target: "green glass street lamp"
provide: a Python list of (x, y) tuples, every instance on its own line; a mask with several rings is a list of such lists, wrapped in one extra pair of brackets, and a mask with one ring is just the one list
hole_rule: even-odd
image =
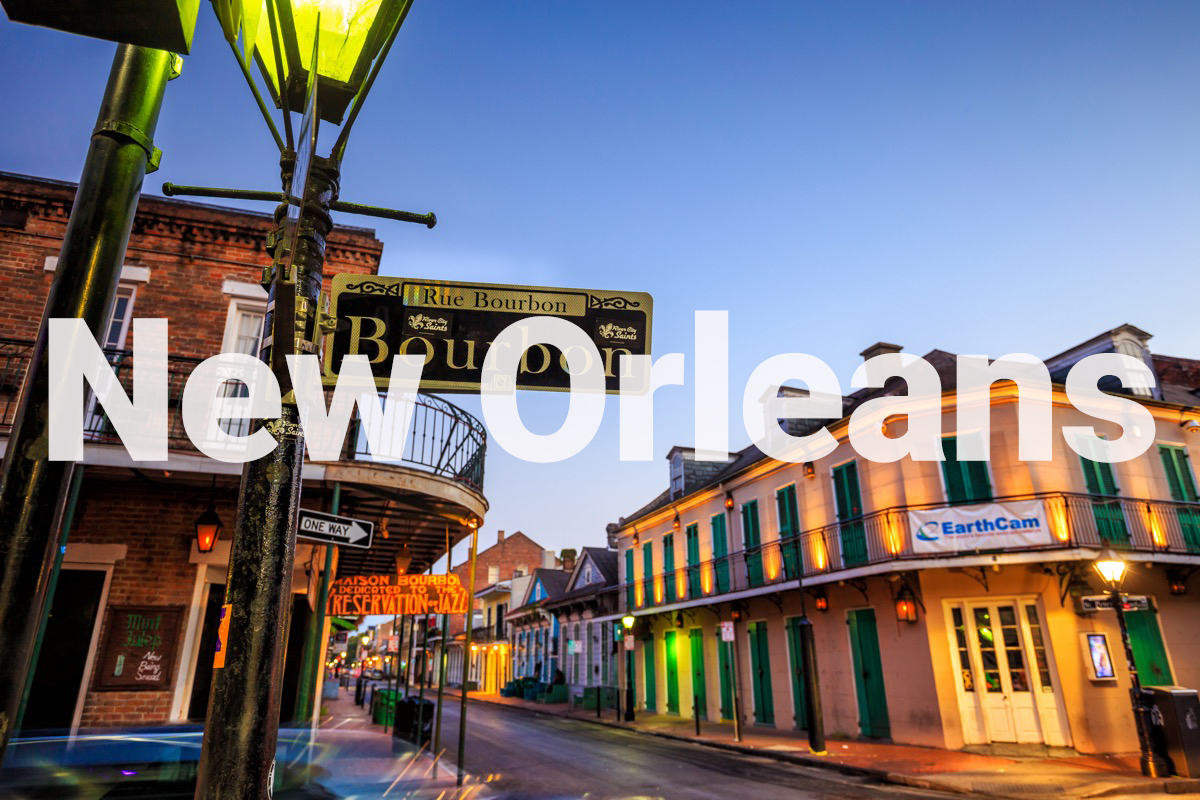
[(1154, 777), (1169, 776), (1171, 772), (1170, 766), (1152, 745), (1150, 734), (1150, 712), (1142, 692), (1130, 640), (1124, 612), (1124, 600), (1120, 589), (1127, 567), (1126, 562), (1110, 548), (1105, 548), (1093, 564), (1094, 569), (1107, 586), (1112, 607), (1116, 614), (1130, 680), (1130, 695), (1139, 747), (1141, 771), (1144, 775)]
[[(260, 353), (287, 398), (292, 388), (286, 357), (317, 352), (327, 320), (318, 318), (327, 238), (333, 227), (330, 211), (350, 211), (433, 225), (434, 217), (339, 203), (340, 168), (349, 132), (410, 7), (412, 0), (213, 0), (214, 11), (281, 154), (283, 193), (164, 186), (164, 193), (264, 200), (279, 203), (267, 242), (273, 264), (262, 275), (268, 298)], [(278, 418), (262, 424), (277, 442), (274, 451), (245, 465), (236, 524), (232, 539), (225, 602), (231, 609), (224, 667), (214, 670), (197, 780), (196, 797), (270, 798), (272, 789), (284, 658), (291, 608), (290, 585), (294, 563), (304, 444), (297, 405), (285, 401)], [(319, 670), (319, 648), (312, 644), (303, 657), (299, 706), (305, 711)], [(315, 153), (320, 122), (344, 121), (327, 157)], [(282, 111), (283, 137), (251, 73), (250, 63), (257, 63), (269, 95)], [(315, 612), (306, 639), (315, 644), (323, 623), (324, 607)], [(330, 576), (327, 568), (321, 575), (321, 592), (324, 597)], [(292, 114), (303, 114), (294, 137)]]

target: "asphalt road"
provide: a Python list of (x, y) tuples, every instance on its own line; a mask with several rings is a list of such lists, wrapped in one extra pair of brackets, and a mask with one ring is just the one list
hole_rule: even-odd
[[(529, 711), (473, 702), (468, 709), (467, 771), (486, 786), (482, 796), (516, 800), (520, 798), (602, 798), (708, 800), (835, 798), (850, 800), (885, 797), (906, 798), (950, 796), (885, 784), (876, 781), (712, 748)], [(457, 745), (458, 697), (446, 707), (442, 739), (448, 761), (454, 759)]]

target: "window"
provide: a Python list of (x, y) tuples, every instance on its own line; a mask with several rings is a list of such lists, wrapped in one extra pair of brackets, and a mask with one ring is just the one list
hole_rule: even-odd
[(643, 557), (643, 604), (649, 605), (654, 603), (653, 582), (654, 572), (652, 542), (646, 542), (642, 545)]
[(634, 553), (632, 548), (625, 551), (625, 573), (624, 578), (626, 586), (626, 605), (627, 609), (633, 609), (636, 604), (636, 595), (634, 579)]
[[(1171, 499), (1178, 503), (1194, 504), (1199, 500), (1194, 474), (1189, 463), (1186, 448), (1179, 446), (1160, 445), (1158, 449), (1166, 476)], [(1200, 552), (1200, 507), (1180, 505), (1175, 511), (1186, 548), (1191, 552)]]
[[(234, 300), (231, 305), (222, 348), (223, 352), (244, 354), (258, 357), (260, 353), (265, 309), (263, 304)], [(250, 433), (252, 419), (224, 419), (219, 422), (223, 431), (234, 436), (244, 436)], [(221, 388), (221, 397), (248, 397), (248, 388), (244, 382), (229, 380)]]
[(102, 345), (104, 349), (124, 349), (130, 324), (136, 291), (136, 287), (128, 284), (121, 284), (117, 291), (105, 330)]
[(685, 531), (687, 568), (687, 591), (690, 598), (701, 597), (702, 589), (700, 566), (699, 525), (694, 523), (687, 526)]
[(488, 566), (487, 577), (488, 584), (491, 585), (497, 583), (499, 579), (499, 565), (492, 565)]
[[(1091, 503), (1098, 536), (1103, 543), (1120, 545), (1129, 543), (1129, 534), (1120, 499), (1106, 500), (1093, 499)], [(1080, 456), (1080, 461), (1088, 493), (1096, 497), (1116, 497), (1119, 493), (1112, 464)], [(1083, 442), (1088, 442), (1089, 438), (1084, 438)]]
[(757, 587), (764, 583), (763, 556), (761, 548), (761, 533), (759, 524), (758, 505), (755, 499), (744, 504), (741, 509), (742, 515), (743, 545), (749, 587)]
[(945, 457), (942, 466), (945, 482), (947, 502), (952, 505), (984, 503), (992, 501), (992, 493), (986, 461), (972, 460), (962, 461), (958, 459), (958, 437), (945, 437), (942, 441)]
[(801, 558), (799, 544), (799, 521), (797, 497), (795, 484), (791, 484), (776, 491), (777, 510), (785, 578), (789, 580), (797, 578), (800, 574)]

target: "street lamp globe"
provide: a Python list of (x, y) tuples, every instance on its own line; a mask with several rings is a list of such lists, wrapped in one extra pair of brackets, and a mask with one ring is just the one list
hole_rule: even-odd
[(627, 630), (632, 628), (635, 622), (635, 618), (631, 615), (625, 615), (621, 620), (623, 627)]
[(1120, 584), (1127, 564), (1114, 552), (1110, 549), (1106, 548), (1094, 563), (1094, 568), (1100, 576), (1110, 587), (1115, 588)]
[(260, 0), (243, 4), (243, 31), (252, 32), (244, 46), (251, 51), (277, 105), (282, 107), (284, 95), (288, 108), (299, 109), (303, 107), (315, 35), (319, 35), (316, 70), (321, 119), (335, 124), (340, 123), (347, 108), (367, 80), (371, 65), (396, 25), (408, 11), (410, 0)]

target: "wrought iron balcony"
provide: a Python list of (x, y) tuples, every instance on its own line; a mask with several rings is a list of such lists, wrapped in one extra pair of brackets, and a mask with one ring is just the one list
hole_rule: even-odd
[(1033, 500), (1043, 502), (1050, 534), (1049, 543), (992, 549), (951, 549), (934, 552), (915, 552), (909, 512), (964, 507), (947, 503), (893, 507), (736, 552), (730, 555), (628, 582), (618, 587), (623, 611), (704, 600), (811, 577), (889, 562), (911, 562), (916, 569), (926, 560), (969, 555), (1104, 547), (1145, 553), (1200, 554), (1200, 503), (1191, 503), (1058, 492), (996, 498), (991, 502), (1006, 503)]
[[(483, 424), (474, 417), (441, 397), (422, 393), (416, 401), (402, 459), (397, 464), (445, 477), (482, 492), (487, 436)], [(0, 338), (0, 436), (9, 434), (15, 417), (19, 395), (34, 342)], [(202, 359), (170, 357), (168, 369), (168, 444), (172, 452), (194, 453), (198, 451), (185, 432), (181, 411), (184, 386), (189, 376)], [(119, 445), (120, 441), (103, 412), (89, 399), (85, 404), (85, 438), (89, 443)], [(352, 422), (342, 449), (342, 461), (362, 461), (370, 459), (365, 437), (360, 433), (357, 416)], [(127, 350), (107, 350), (106, 354), (118, 380), (128, 394), (132, 386), (132, 352)], [(231, 420), (221, 423), (228, 433), (244, 434), (249, 432), (249, 420)]]

